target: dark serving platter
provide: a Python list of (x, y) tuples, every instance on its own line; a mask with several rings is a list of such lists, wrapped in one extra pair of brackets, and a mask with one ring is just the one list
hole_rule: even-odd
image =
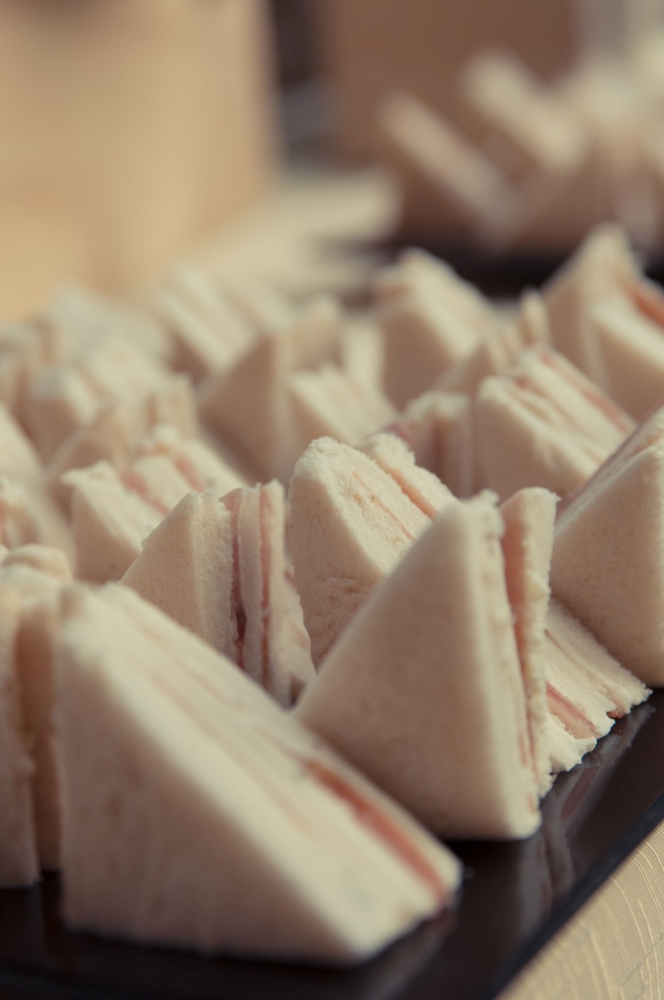
[(67, 931), (58, 916), (59, 886), (56, 876), (46, 877), (40, 887), (27, 891), (0, 891), (0, 997), (124, 1000), (143, 998), (158, 1000), (383, 1000), (484, 1000), (495, 997), (664, 817), (664, 694), (663, 690), (616, 725), (576, 770), (559, 777), (543, 803), (543, 826), (537, 835), (522, 843), (459, 843), (452, 845), (466, 865), (466, 876), (457, 909), (434, 924), (426, 925), (371, 962), (349, 972), (210, 958), (164, 950), (144, 948)]

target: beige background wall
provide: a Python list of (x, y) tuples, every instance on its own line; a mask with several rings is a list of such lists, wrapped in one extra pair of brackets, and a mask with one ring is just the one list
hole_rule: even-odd
[(269, 185), (275, 156), (265, 9), (261, 0), (0, 0), (0, 316), (18, 312), (44, 298), (60, 280), (78, 277), (108, 291), (128, 290), (154, 278), (172, 256), (255, 201)]

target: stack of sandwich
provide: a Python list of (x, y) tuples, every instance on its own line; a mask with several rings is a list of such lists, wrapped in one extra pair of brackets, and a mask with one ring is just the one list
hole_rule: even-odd
[(468, 60), (457, 83), (474, 136), (408, 94), (394, 94), (386, 101), (380, 118), (392, 160), (404, 185), (403, 227), (423, 239), (474, 241), (502, 250), (533, 248), (563, 253), (576, 244), (591, 226), (610, 219), (624, 225), (637, 245), (652, 249), (661, 245), (664, 231), (664, 78), (661, 71), (664, 35), (660, 32), (638, 44), (628, 58), (588, 58), (575, 69), (550, 82), (539, 80), (518, 57), (503, 51), (484, 52)]
[(62, 871), (64, 919), (74, 928), (170, 946), (339, 964), (360, 961), (454, 902), (461, 878), (460, 863), (437, 838), (529, 838), (540, 826), (540, 802), (559, 772), (569, 770), (664, 678), (664, 648), (659, 617), (664, 585), (659, 539), (664, 487), (664, 296), (645, 279), (620, 230), (596, 231), (541, 296), (531, 291), (508, 318), (440, 262), (414, 250), (376, 277), (373, 313), (359, 328), (335, 301), (323, 298), (295, 306), (267, 287), (177, 268), (144, 315), (69, 289), (39, 316), (1, 331), (0, 346), (0, 886), (29, 886), (46, 870)]

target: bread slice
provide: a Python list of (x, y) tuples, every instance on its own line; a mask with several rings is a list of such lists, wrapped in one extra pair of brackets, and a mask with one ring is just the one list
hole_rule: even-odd
[(182, 375), (175, 375), (164, 383), (158, 390), (138, 401), (113, 401), (103, 404), (91, 421), (73, 432), (59, 447), (47, 465), (46, 474), (51, 491), (65, 510), (69, 509), (71, 491), (62, 483), (60, 477), (70, 469), (85, 468), (99, 461), (107, 461), (118, 469), (124, 467), (130, 460), (139, 441), (154, 424), (166, 424), (186, 440), (198, 433), (195, 403), (189, 379)]
[(390, 475), (401, 488), (405, 495), (425, 514), (432, 519), (453, 500), (450, 490), (432, 473), (418, 465), (414, 455), (404, 440), (397, 436), (389, 433), (373, 434), (357, 446), (358, 450), (369, 456), (381, 469)]
[(310, 636), (313, 662), (318, 664), (378, 583), (390, 573), (412, 542), (430, 524), (430, 518), (409, 499), (394, 479), (367, 456), (354, 449), (328, 438), (322, 438), (312, 443), (296, 463), (289, 491), (289, 537), (297, 589), (301, 598), (306, 628)]
[(464, 394), (474, 396), (481, 382), (485, 377), (502, 374), (517, 362), (520, 354), (528, 348), (550, 346), (550, 333), (547, 314), (541, 297), (535, 291), (528, 291), (522, 298), (515, 317), (502, 325), (499, 330), (491, 331), (483, 337), (472, 354), (445, 372), (438, 381), (437, 388), (444, 392)]
[[(381, 109), (380, 122), (390, 145), (386, 150), (390, 155), (397, 153), (400, 178), (412, 179), (412, 187), (406, 191), (411, 197), (406, 201), (407, 219), (413, 217), (419, 231), (432, 231), (432, 217), (439, 233), (442, 219), (447, 230), (460, 236), (472, 234), (497, 204), (504, 206), (508, 214), (517, 196), (502, 172), (480, 148), (465, 137), (446, 119), (407, 92), (394, 92), (386, 98)], [(413, 196), (412, 188), (421, 191), (423, 183), (428, 187), (425, 203)]]
[(28, 387), (26, 398), (26, 426), (44, 461), (49, 461), (66, 438), (92, 420), (106, 401), (139, 399), (154, 394), (170, 384), (172, 376), (169, 369), (156, 359), (145, 355), (128, 341), (114, 336), (107, 336), (94, 341), (77, 357), (45, 369), (36, 375)]
[(314, 673), (299, 605), (286, 576), (284, 544), (285, 528), (284, 491), (278, 482), (235, 490), (219, 501), (217, 492), (189, 493), (145, 540), (141, 554), (125, 573), (123, 582), (228, 657), (286, 707), (292, 705)]
[(17, 675), (15, 665), (14, 647), (20, 614), (20, 601), (14, 590), (0, 579), (0, 888), (27, 886), (39, 880), (39, 872), (32, 797), (32, 780), (34, 767), (26, 737)]
[(2, 444), (0, 451), (0, 476), (5, 477), (23, 488), (29, 500), (32, 518), (36, 524), (40, 541), (60, 547), (68, 553), (72, 551), (71, 533), (65, 519), (48, 494), (42, 463), (32, 443), (19, 426), (5, 407), (0, 404), (0, 440)]
[(286, 714), (224, 658), (123, 587), (106, 588), (96, 594), (78, 587), (67, 591), (57, 658), (58, 694), (57, 721), (64, 797), (63, 830), (64, 918), (71, 927), (146, 943), (257, 957), (349, 964), (366, 958), (449, 903), (461, 876), (458, 861), (396, 806)]
[(396, 417), (396, 411), (380, 389), (358, 382), (340, 368), (327, 364), (316, 371), (303, 371), (292, 374), (288, 380), (287, 385), (293, 411), (293, 430), (300, 453), (311, 441), (324, 436), (332, 437), (347, 444), (353, 445), (361, 439), (379, 430)]
[(194, 267), (180, 263), (170, 274), (156, 296), (155, 311), (170, 333), (174, 341), (173, 364), (176, 369), (187, 372), (196, 381), (209, 373), (229, 367), (250, 346), (256, 334), (254, 326), (235, 308), (214, 278)]
[(9, 549), (22, 545), (38, 541), (40, 534), (39, 527), (33, 513), (29, 497), (25, 489), (4, 476), (0, 476), (0, 542)]
[(599, 738), (607, 733), (615, 720), (630, 712), (632, 708), (646, 700), (652, 692), (632, 674), (621, 666), (580, 622), (556, 599), (551, 600), (546, 623), (546, 645), (548, 694), (551, 711), (559, 717), (572, 736), (583, 741), (593, 736)]
[(200, 438), (183, 436), (174, 426), (160, 423), (137, 442), (134, 451), (134, 457), (139, 459), (150, 456), (163, 456), (169, 459), (173, 466), (188, 484), (189, 488), (201, 492), (207, 489), (215, 489), (220, 496), (246, 484), (240, 474), (211, 447)]
[(123, 484), (115, 469), (108, 462), (100, 462), (86, 469), (71, 470), (62, 478), (72, 490), (71, 512), (72, 528), (76, 557), (77, 575), (84, 579), (100, 583), (120, 579), (141, 551), (141, 543), (159, 522), (164, 514)]
[(475, 439), (484, 483), (505, 498), (525, 486), (542, 486), (563, 497), (579, 489), (634, 428), (633, 420), (557, 352), (539, 350), (526, 352), (505, 376), (486, 378), (480, 385), (475, 402)]
[(0, 798), (4, 799), (0, 813), (0, 884), (29, 884), (38, 878), (40, 868), (57, 868), (59, 863), (59, 799), (54, 760), (52, 715), (52, 647), (57, 614), (57, 600), (60, 587), (72, 578), (62, 551), (37, 545), (15, 548), (0, 565), (0, 675), (2, 725), (0, 729)]
[(590, 317), (603, 356), (607, 394), (636, 419), (640, 419), (661, 400), (664, 387), (664, 319), (656, 320), (650, 315), (641, 311), (633, 297), (614, 293), (593, 306)]
[(551, 579), (553, 592), (619, 662), (646, 684), (655, 686), (664, 683), (664, 630), (659, 608), (664, 596), (664, 577), (662, 573), (662, 526), (664, 522), (664, 447), (658, 432), (662, 411), (658, 411), (597, 474), (595, 478), (562, 510), (556, 530)]
[(206, 379), (200, 387), (201, 415), (207, 426), (234, 450), (242, 460), (250, 464), (260, 479), (266, 481), (272, 478), (288, 479), (297, 454), (293, 454), (293, 422), (286, 384), (288, 378), (293, 372), (304, 369), (315, 369), (327, 361), (335, 361), (340, 353), (342, 315), (339, 307), (333, 300), (323, 297), (306, 304), (293, 322), (285, 326), (266, 326), (251, 348), (230, 368)]
[(514, 619), (514, 628), (527, 702), (530, 741), (539, 795), (544, 796), (551, 786), (551, 758), (548, 733), (547, 674), (545, 659), (545, 634), (549, 604), (549, 572), (553, 544), (557, 497), (545, 489), (529, 488), (517, 492), (500, 507), (505, 526), (502, 544), (507, 592)]
[(464, 394), (432, 391), (423, 394), (411, 402), (400, 415), (387, 429), (403, 439), (413, 451), (417, 465), (432, 472), (457, 496), (463, 498), (471, 496), (481, 484), (476, 482), (475, 467), (475, 450), (473, 446), (472, 409), (470, 397)]
[(538, 826), (537, 789), (530, 747), (525, 694), (505, 584), (505, 574), (500, 542), (504, 524), (494, 504), (486, 498), (450, 504), (409, 550), (390, 576), (378, 586), (322, 663), (317, 681), (306, 690), (295, 714), (440, 835), (456, 838), (506, 838), (530, 836)]
[(495, 157), (508, 170), (522, 180), (530, 171), (562, 178), (573, 173), (586, 157), (590, 140), (583, 122), (566, 101), (551, 88), (543, 85), (521, 60), (505, 51), (492, 51), (474, 55), (465, 65), (460, 80), (461, 91), (466, 100), (490, 128), (491, 147)]
[(399, 264), (376, 282), (377, 313), (383, 334), (385, 359), (384, 382), (387, 395), (397, 407), (402, 408), (427, 389), (448, 369), (472, 353), (482, 337), (495, 329), (495, 319), (489, 306), (446, 266), (419, 252), (409, 251), (402, 258)]

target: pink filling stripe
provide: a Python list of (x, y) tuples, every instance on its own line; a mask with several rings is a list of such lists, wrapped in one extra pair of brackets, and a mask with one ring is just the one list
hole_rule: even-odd
[(259, 486), (259, 521), (262, 583), (261, 604), (261, 616), (262, 682), (265, 687), (269, 679), (270, 667), (269, 635), (270, 621), (270, 578), (272, 559), (269, 528), (270, 502), (269, 495), (264, 487)]
[(165, 516), (170, 513), (170, 508), (161, 501), (151, 490), (146, 480), (136, 471), (132, 469), (128, 469), (120, 475), (121, 480), (128, 489), (136, 494), (146, 503), (163, 516)]
[(389, 507), (367, 483), (355, 472), (352, 472), (353, 477), (361, 487), (371, 502), (385, 514), (394, 522), (409, 541), (413, 541), (414, 537)]
[(236, 663), (240, 669), (245, 670), (244, 644), (245, 640), (247, 619), (242, 597), (239, 544), (239, 510), (242, 500), (242, 489), (235, 489), (220, 500), (229, 512), (231, 519), (231, 523), (233, 575), (232, 590), (233, 613), (236, 624), (236, 636), (235, 640), (236, 654)]

